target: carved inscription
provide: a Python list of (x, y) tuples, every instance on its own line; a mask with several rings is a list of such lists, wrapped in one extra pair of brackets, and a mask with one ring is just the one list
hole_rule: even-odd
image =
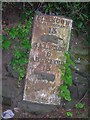
[[(70, 26), (71, 21), (69, 20), (57, 17), (40, 16), (36, 16), (35, 26), (33, 36), (32, 48), (30, 58), (30, 60), (33, 64), (33, 69), (32, 73), (34, 73), (38, 71), (42, 73), (47, 73), (56, 75), (55, 76), (55, 80), (56, 78), (59, 84), (60, 81), (60, 69), (61, 65), (65, 62), (64, 53), (68, 46), (68, 40), (67, 42), (68, 34), (65, 33), (71, 29), (68, 29)], [(34, 67), (34, 64), (38, 64), (38, 65)], [(55, 69), (59, 69), (57, 70), (55, 71)], [(56, 71), (57, 71), (59, 72), (56, 73)], [(34, 36), (35, 35), (37, 36)]]
[[(30, 59), (34, 62), (40, 62), (41, 63), (43, 61), (42, 67), (43, 66), (42, 70), (45, 72), (46, 71), (50, 71), (51, 69), (50, 64), (59, 65), (59, 67), (61, 63), (62, 65), (64, 61), (59, 60), (61, 59), (56, 60), (54, 59), (50, 59), (52, 56), (53, 52), (51, 51), (57, 51), (55, 52), (60, 51), (62, 52), (65, 51), (64, 42), (63, 44), (63, 39), (56, 36), (55, 36), (58, 32), (59, 31), (55, 28), (49, 28), (49, 30), (47, 34), (46, 35), (42, 35), (40, 40), (42, 41), (40, 43), (36, 42), (35, 42), (32, 44), (33, 48), (35, 51), (37, 50), (41, 51), (40, 50), (42, 51), (43, 48), (43, 55), (46, 57), (43, 59), (41, 59), (41, 57), (38, 53), (38, 57), (37, 55), (35, 55)], [(52, 35), (49, 35), (50, 34)], [(45, 63), (47, 64), (44, 64)]]

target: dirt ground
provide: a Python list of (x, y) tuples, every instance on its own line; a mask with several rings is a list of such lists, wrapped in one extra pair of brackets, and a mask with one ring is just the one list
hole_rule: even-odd
[[(22, 109), (23, 108), (19, 106), (20, 101), (22, 101), (23, 90), (24, 88), (25, 79), (24, 77), (22, 81), (21, 81), (19, 85), (18, 84), (18, 79), (15, 77), (14, 77), (11, 75), (9, 70), (8, 69), (8, 65), (12, 58), (12, 52), (9, 48), (9, 50), (3, 50), (2, 53), (2, 92), (3, 100), (2, 111), (4, 111), (8, 109), (9, 109), (13, 110), (15, 114), (14, 118), (44, 118), (67, 118), (66, 114), (67, 110), (64, 108), (57, 108), (57, 109), (47, 113), (42, 114), (32, 113)], [(10, 8), (9, 10), (4, 12), (3, 15), (2, 26), (4, 29), (4, 27), (6, 24), (9, 28), (12, 27), (17, 24), (20, 20), (19, 15), (20, 15), (20, 10), (19, 7), (16, 11), (14, 8), (13, 12)], [(82, 109), (77, 109), (73, 107), (68, 111), (71, 111), (73, 114), (72, 118), (87, 118), (88, 116), (88, 95), (86, 94), (83, 98), (82, 102), (86, 103), (85, 104), (85, 107)], [(75, 47), (75, 44), (76, 42), (81, 44), (83, 42), (81, 41), (80, 43), (80, 39), (77, 39), (77, 40), (73, 42), (73, 41), (70, 42), (70, 46)], [(2, 29), (2, 34), (4, 34), (4, 30)], [(19, 12), (17, 12), (18, 10)]]

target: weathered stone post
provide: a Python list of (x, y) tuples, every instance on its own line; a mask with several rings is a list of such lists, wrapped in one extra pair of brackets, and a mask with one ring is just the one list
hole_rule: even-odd
[(32, 48), (30, 51), (28, 66), (26, 77), (25, 89), (24, 90), (23, 100), (28, 101), (35, 103), (45, 104), (54, 105), (60, 105), (61, 101), (61, 98), (58, 97), (58, 85), (59, 87), (63, 83), (61, 79), (61, 69), (60, 71), (61, 66), (65, 61), (64, 53), (68, 50), (69, 46), (70, 35), (72, 26), (72, 20), (61, 17), (56, 16), (42, 15), (39, 16), (37, 15), (34, 20), (33, 30), (32, 37), (32, 41), (31, 46), (32, 44)]

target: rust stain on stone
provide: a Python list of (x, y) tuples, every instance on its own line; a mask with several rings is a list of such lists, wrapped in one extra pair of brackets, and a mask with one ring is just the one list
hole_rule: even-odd
[(68, 50), (69, 46), (70, 35), (72, 24), (72, 20), (55, 16), (41, 15), (39, 16), (37, 15), (34, 20), (33, 30), (32, 37), (32, 50), (31, 48), (29, 59), (27, 72), (26, 77), (26, 82), (24, 92), (23, 100), (39, 103), (50, 104), (59, 105), (61, 100), (62, 99), (58, 98), (58, 85), (59, 87), (62, 83), (61, 76), (61, 70), (60, 70), (62, 65), (65, 61), (64, 54), (64, 52)]

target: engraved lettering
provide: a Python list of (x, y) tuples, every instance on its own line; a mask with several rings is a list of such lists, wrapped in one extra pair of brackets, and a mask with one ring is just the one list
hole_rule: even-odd
[(50, 71), (50, 65), (47, 65), (46, 67), (46, 71)]
[(51, 55), (50, 50), (48, 53), (47, 51), (47, 56), (50, 57)]
[(68, 20), (67, 22), (66, 20), (66, 24), (68, 27), (70, 22)]
[(37, 42), (33, 43), (33, 47), (34, 49), (37, 48), (37, 43), (35, 43)]
[(57, 65), (59, 62), (58, 60), (55, 60), (54, 63), (55, 64)]
[(35, 62), (39, 62), (39, 57), (35, 56), (34, 59)]
[(65, 20), (61, 19), (61, 24), (64, 25), (64, 21)]
[(38, 46), (38, 48), (42, 48), (42, 45), (41, 42)]
[(60, 23), (60, 19), (57, 18), (56, 21), (56, 23)]

